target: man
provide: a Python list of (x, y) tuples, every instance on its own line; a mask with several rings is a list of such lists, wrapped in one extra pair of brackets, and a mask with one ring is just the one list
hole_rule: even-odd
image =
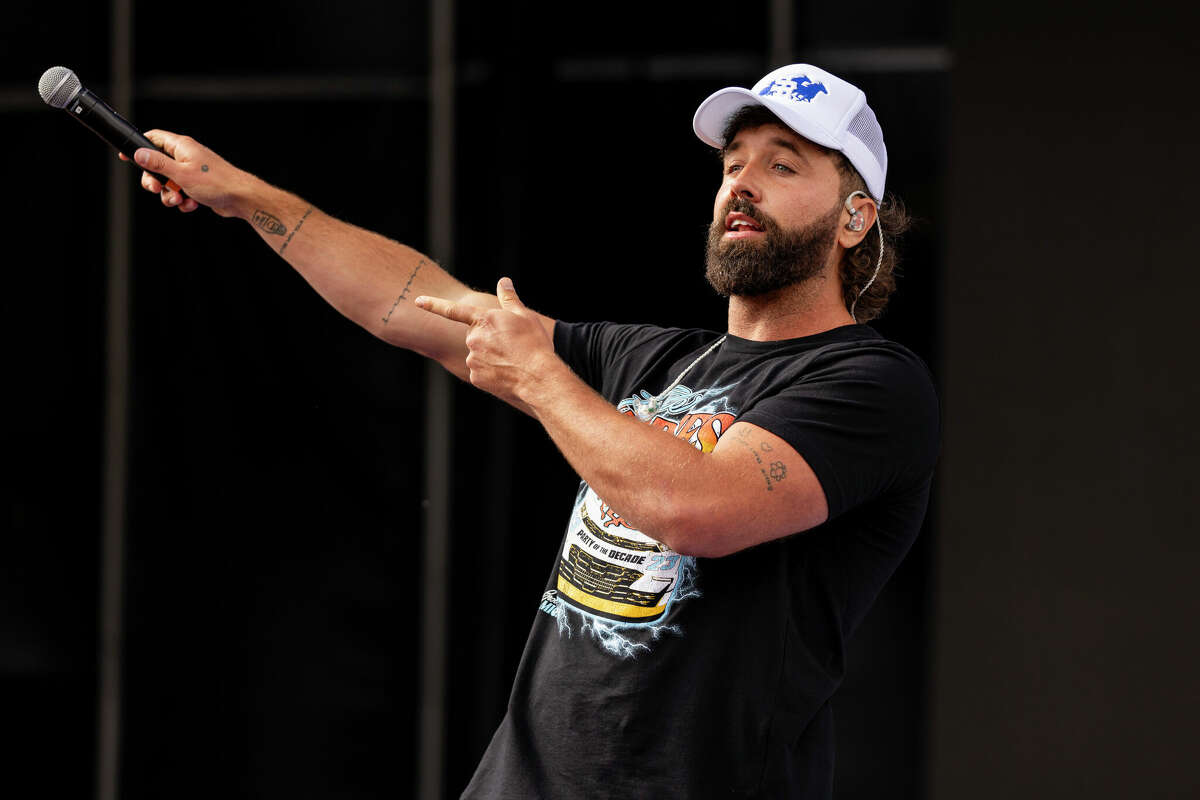
[(925, 512), (937, 450), (938, 406), (927, 370), (913, 354), (857, 322), (877, 316), (892, 289), (893, 254), (884, 237), (899, 228), (894, 203), (883, 203), (887, 156), (879, 126), (860, 89), (818, 68), (800, 63), (773, 71), (751, 89), (727, 88), (704, 100), (693, 121), (699, 137), (723, 152), (724, 180), (715, 200), (708, 252), (707, 278), (729, 301), (727, 332), (556, 322), (525, 307), (506, 277), (493, 295), (469, 290), (411, 248), (328, 217), (307, 203), (236, 168), (193, 140), (158, 130), (146, 134), (169, 154), (138, 150), (137, 163), (172, 180), (165, 188), (147, 172), (142, 185), (185, 212), (206, 204), (220, 215), (244, 218), (338, 310), (384, 340), (434, 358), (451, 372), (537, 418), (583, 481), (518, 671), (507, 712), (464, 797), (830, 797), (834, 745), (829, 700), (842, 678), (845, 642), (913, 542)]

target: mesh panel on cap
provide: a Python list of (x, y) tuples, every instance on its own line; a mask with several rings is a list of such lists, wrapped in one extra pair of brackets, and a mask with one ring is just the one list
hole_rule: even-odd
[(887, 160), (881, 130), (875, 115), (869, 106), (864, 105), (862, 109), (852, 118), (847, 128), (847, 132), (861, 141), (876, 159), (882, 169), (886, 172)]

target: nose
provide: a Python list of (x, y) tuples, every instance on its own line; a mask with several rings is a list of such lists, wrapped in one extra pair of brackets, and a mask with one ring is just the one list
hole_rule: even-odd
[(760, 198), (760, 191), (746, 167), (732, 176), (727, 185), (731, 198), (740, 198), (752, 202), (757, 202)]

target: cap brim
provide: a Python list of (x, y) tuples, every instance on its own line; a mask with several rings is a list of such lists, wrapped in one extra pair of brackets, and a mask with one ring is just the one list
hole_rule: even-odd
[(751, 105), (761, 105), (771, 111), (788, 127), (801, 136), (820, 145), (841, 150), (841, 143), (819, 125), (792, 112), (791, 108), (782, 102), (769, 97), (762, 97), (749, 90), (739, 87), (730, 87), (715, 92), (700, 104), (694, 116), (693, 129), (700, 139), (711, 146), (719, 149), (725, 146), (722, 135), (729, 117), (741, 108)]

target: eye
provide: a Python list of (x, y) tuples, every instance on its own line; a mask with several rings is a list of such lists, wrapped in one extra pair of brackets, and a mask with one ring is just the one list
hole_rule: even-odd
[(781, 163), (777, 163), (772, 165), (772, 169), (780, 173), (786, 174), (795, 173), (790, 167), (785, 164)]
[(736, 163), (732, 163), (725, 166), (725, 174), (734, 174), (739, 171), (740, 171), (743, 165)]

